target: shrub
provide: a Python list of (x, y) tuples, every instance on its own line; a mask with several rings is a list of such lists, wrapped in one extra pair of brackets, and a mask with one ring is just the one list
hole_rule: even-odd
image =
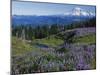
[(64, 47), (57, 49), (58, 52), (68, 52), (69, 50)]

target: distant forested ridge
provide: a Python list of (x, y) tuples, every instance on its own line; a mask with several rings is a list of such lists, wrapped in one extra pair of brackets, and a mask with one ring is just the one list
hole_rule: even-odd
[(68, 15), (50, 15), (44, 16), (46, 15), (42, 16), (40, 16), (32, 15), (34, 16), (30, 15), (32, 16), (26, 15), (27, 16), (23, 15), (13, 15), (12, 18), (12, 24), (17, 25), (22, 25), (20, 24), (27, 25), (27, 24), (30, 25), (36, 26), (41, 25), (41, 26), (46, 24), (47, 25), (57, 24), (61, 25), (64, 24), (62, 25), (70, 24), (74, 22), (86, 21), (87, 20), (96, 16), (84, 16), (80, 15), (82, 16)]

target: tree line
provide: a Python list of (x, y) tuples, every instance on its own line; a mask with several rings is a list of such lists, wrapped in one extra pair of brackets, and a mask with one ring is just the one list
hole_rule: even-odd
[(12, 36), (13, 36), (27, 40), (40, 39), (47, 37), (51, 35), (57, 34), (58, 33), (62, 31), (64, 31), (70, 29), (76, 28), (89, 27), (95, 27), (96, 25), (96, 18), (91, 18), (93, 19), (90, 19), (86, 21), (75, 22), (68, 25), (61, 25), (57, 24), (49, 25), (41, 25), (43, 26), (39, 25), (35, 27), (31, 25), (18, 25), (16, 26), (17, 25), (12, 25)]

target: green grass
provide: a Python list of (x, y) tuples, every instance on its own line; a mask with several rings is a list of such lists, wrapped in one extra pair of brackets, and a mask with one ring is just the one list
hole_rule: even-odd
[(90, 63), (92, 69), (96, 69), (96, 59), (95, 58), (91, 61), (91, 65)]
[(96, 37), (96, 35), (94, 34), (90, 35), (88, 35), (80, 37), (74, 38), (74, 42), (77, 43), (88, 43), (86, 44), (96, 43), (96, 39), (95, 41)]
[(34, 41), (34, 43), (37, 43), (46, 45), (52, 47), (56, 47), (64, 42), (63, 41), (63, 40), (55, 38), (56, 37), (52, 36), (48, 38), (39, 39)]
[(26, 42), (22, 41), (22, 40), (15, 37), (12, 37), (12, 54), (14, 55), (18, 55), (16, 56), (21, 55), (22, 55), (28, 52), (31, 52), (33, 50), (37, 50), (37, 49), (34, 45), (34, 47), (29, 44)]
[[(41, 39), (37, 39), (32, 42), (42, 44), (52, 47), (56, 47), (62, 44), (63, 44), (64, 41), (62, 39), (58, 38), (57, 38), (54, 36), (49, 36), (51, 37)], [(88, 44), (95, 43), (97, 41), (95, 40), (96, 38), (95, 34), (91, 34), (93, 35), (86, 35), (81, 37), (77, 37), (72, 39), (74, 43), (84, 43)]]
[[(12, 54), (15, 55), (22, 55), (29, 52), (34, 51), (40, 50), (38, 49), (40, 48), (38, 48), (34, 45), (28, 43), (25, 41), (24, 43), (22, 40), (15, 37), (12, 37)], [(62, 45), (64, 41), (61, 39), (57, 38), (54, 36), (49, 36), (51, 37), (40, 39), (34, 39), (33, 43), (43, 44), (48, 46), (51, 47), (56, 47), (60, 45), (61, 43)], [(73, 39), (74, 41), (74, 43), (84, 43), (89, 44), (97, 42), (95, 41), (96, 37), (95, 34), (91, 34), (93, 35), (88, 35), (80, 37), (77, 37)]]

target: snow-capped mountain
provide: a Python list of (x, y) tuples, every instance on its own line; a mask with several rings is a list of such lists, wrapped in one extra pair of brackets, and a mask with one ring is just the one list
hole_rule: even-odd
[(83, 8), (81, 8), (77, 7), (73, 8), (73, 10), (69, 12), (64, 13), (64, 15), (70, 16), (68, 15), (73, 16), (83, 16), (94, 17), (95, 15), (95, 13), (88, 11), (81, 9)]
[(84, 21), (89, 19), (95, 17), (95, 14), (91, 12), (86, 11), (78, 7), (75, 7), (72, 11), (64, 13), (65, 14), (55, 15), (40, 15), (42, 16), (38, 15), (40, 16), (36, 15), (13, 15), (12, 18), (12, 24), (15, 25), (21, 25), (21, 24), (25, 25), (29, 24), (37, 26), (35, 25), (46, 25), (44, 24), (48, 25), (57, 24), (57, 23), (62, 25), (63, 24), (64, 25), (72, 23), (78, 21)]

